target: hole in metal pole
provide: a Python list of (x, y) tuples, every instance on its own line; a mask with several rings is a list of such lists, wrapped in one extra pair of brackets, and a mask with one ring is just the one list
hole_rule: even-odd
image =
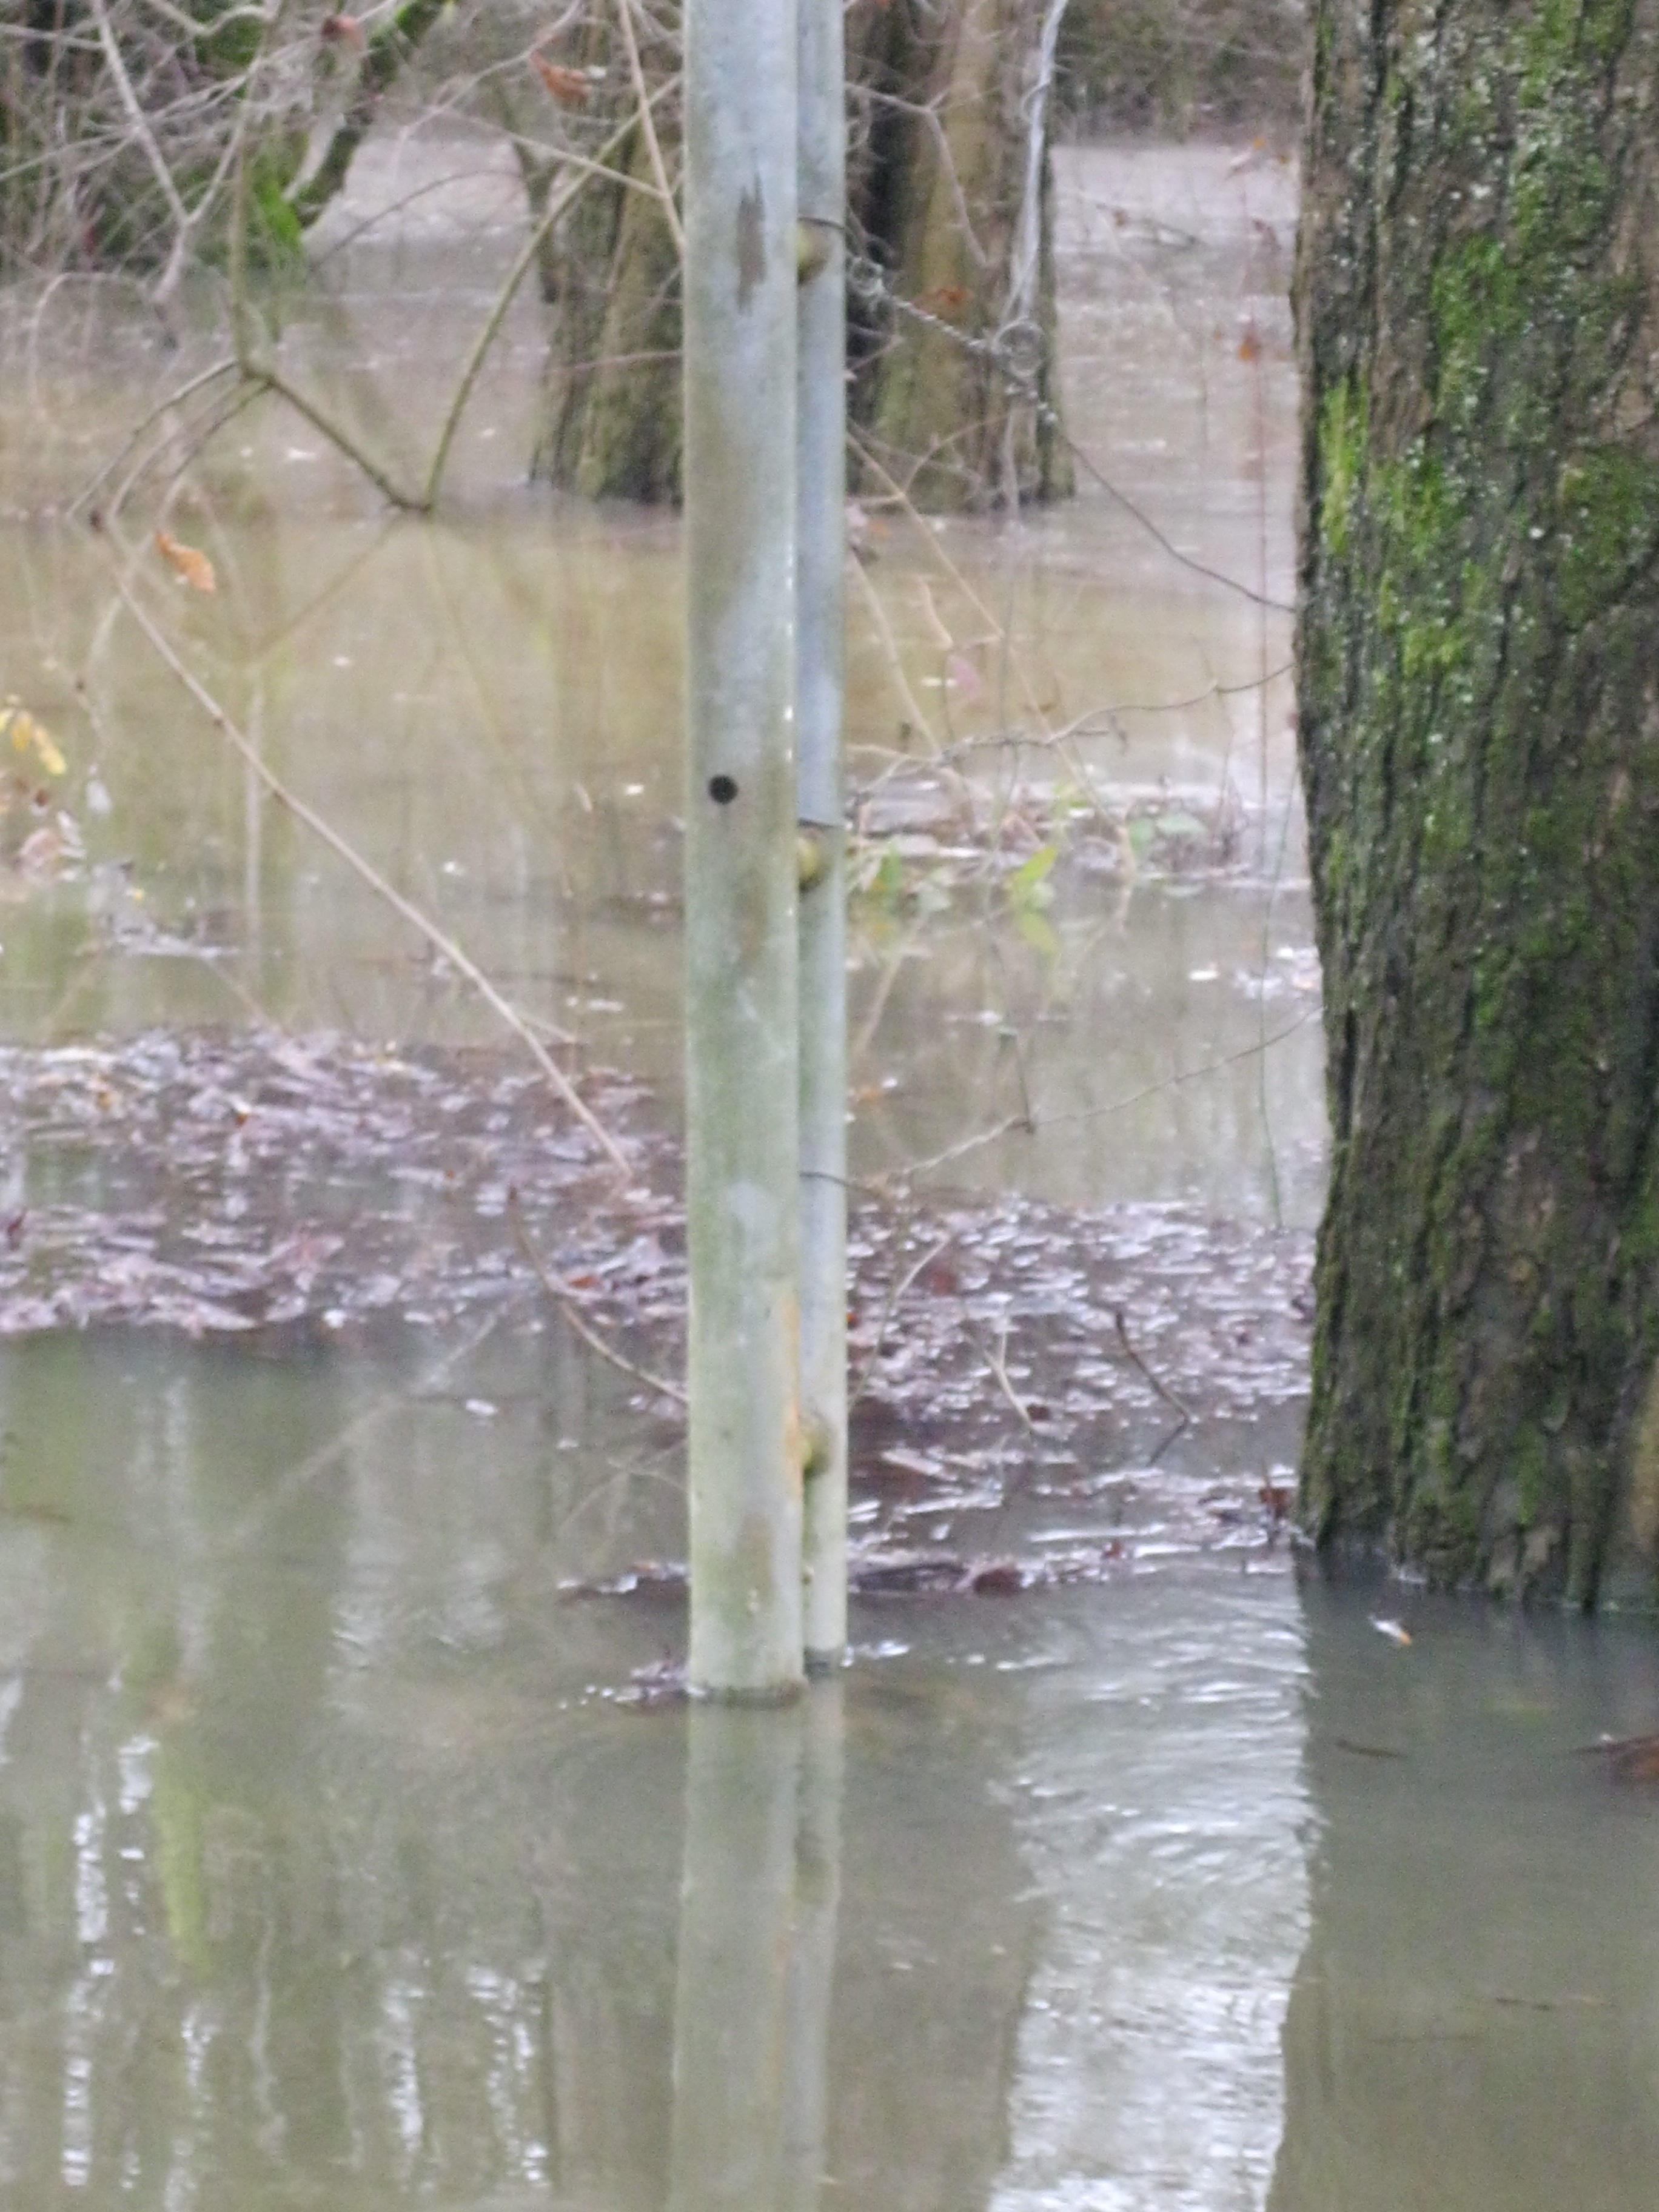
[(726, 774), (717, 774), (710, 779), (708, 787), (708, 796), (718, 805), (723, 806), (730, 805), (738, 796), (738, 787), (735, 780)]

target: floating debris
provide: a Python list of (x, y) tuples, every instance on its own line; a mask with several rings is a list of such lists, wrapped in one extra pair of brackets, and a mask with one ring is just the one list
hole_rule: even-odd
[[(537, 1074), (495, 1051), (391, 1049), (334, 1036), (258, 1031), (149, 1033), (119, 1044), (0, 1049), (0, 1139), (15, 1172), (0, 1243), (0, 1336), (103, 1326), (164, 1326), (279, 1358), (411, 1329), (442, 1331), (500, 1310), (528, 1331), (567, 1328), (611, 1361), (611, 1384), (643, 1420), (682, 1420), (667, 1380), (683, 1372), (686, 1284), (680, 1159), (638, 1085), (600, 1071), (584, 1079), (584, 1097), (629, 1158), (628, 1188)], [(997, 1595), (1145, 1571), (1168, 1558), (1276, 1550), (1294, 1503), (1283, 1455), (1306, 1389), (1310, 1238), (1219, 1223), (1191, 1206), (1142, 1204), (1078, 1212), (1016, 1195), (973, 1200), (948, 1194), (900, 1200), (860, 1194), (848, 1223), (854, 1589), (869, 1597), (949, 1592)], [(684, 1587), (684, 1565), (647, 1561), (566, 1595), (669, 1595)], [(1217, 1425), (1238, 1431), (1237, 1471), (1215, 1476)], [(1207, 1474), (1188, 1477), (1176, 1462), (1194, 1436)], [(479, 1423), (495, 1417), (494, 1401), (472, 1396), (464, 1409)]]

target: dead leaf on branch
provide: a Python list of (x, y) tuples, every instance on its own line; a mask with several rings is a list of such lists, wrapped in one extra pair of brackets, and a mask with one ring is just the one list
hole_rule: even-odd
[(360, 54), (366, 52), (368, 43), (367, 35), (361, 22), (355, 17), (337, 11), (324, 17), (319, 27), (319, 37), (326, 43), (343, 43), (349, 46)]
[(155, 537), (155, 548), (182, 583), (198, 592), (211, 594), (216, 591), (216, 580), (211, 562), (204, 553), (174, 538), (165, 531), (158, 531)]
[(586, 104), (592, 91), (590, 81), (585, 71), (550, 63), (540, 53), (532, 53), (529, 58), (551, 97), (561, 106), (579, 106)]

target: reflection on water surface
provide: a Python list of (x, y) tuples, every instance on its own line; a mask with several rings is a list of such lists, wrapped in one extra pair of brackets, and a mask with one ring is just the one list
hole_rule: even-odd
[(571, 1577), (672, 1540), (678, 1506), (641, 1418), (597, 1375), (507, 1325), (466, 1352), (296, 1365), (118, 1337), (11, 1346), (0, 1366), (6, 1423), (0, 1528), (0, 2166), (7, 2203), (497, 2205), (734, 2203), (734, 2174), (769, 2176), (758, 2201), (894, 2206), (1533, 2206), (1644, 2204), (1659, 2115), (1659, 2012), (1644, 1936), (1658, 1846), (1651, 1798), (1620, 1790), (1574, 1747), (1652, 1719), (1659, 1668), (1645, 1631), (1410, 1602), (1411, 1645), (1377, 1634), (1370, 1595), (1303, 1588), (1259, 1541), (1142, 1565), (1109, 1586), (979, 1599), (860, 1601), (857, 1663), (792, 1711), (734, 1716), (628, 1700), (631, 1677), (680, 1644), (676, 1601), (561, 1601)]
[[(27, 1338), (0, 1349), (0, 2203), (176, 2208), (824, 2206), (1076, 2212), (1646, 2205), (1659, 2144), (1659, 2003), (1649, 1944), (1656, 1807), (1575, 1748), (1654, 1724), (1659, 1680), (1649, 1633), (1297, 1584), (1270, 1504), (1297, 1440), (1285, 1243), (1317, 1214), (1322, 1117), (1317, 1020), (1282, 664), (1294, 415), (1285, 296), (1293, 183), (1269, 160), (1145, 148), (1071, 155), (1060, 177), (1070, 412), (1085, 449), (1180, 552), (1258, 595), (1220, 589), (1162, 550), (1112, 491), (1009, 529), (881, 521), (850, 641), (859, 774), (890, 803), (930, 750), (1076, 722), (1088, 788), (1125, 820), (1196, 821), (1185, 856), (1077, 830), (1048, 908), (1015, 911), (996, 872), (953, 862), (950, 805), (910, 826), (899, 889), (855, 917), (855, 1152), (860, 1174), (915, 1162), (1028, 1110), (1040, 1125), (957, 1158), (953, 1180), (1064, 1206), (1189, 1201), (1159, 1219), (1160, 1304), (1125, 1261), (1143, 1348), (1183, 1389), (1268, 1328), (1255, 1387), (1181, 1431), (1095, 1319), (1116, 1430), (1070, 1468), (1015, 1437), (945, 1501), (893, 1409), (860, 1496), (867, 1527), (914, 1525), (915, 1551), (1095, 1563), (1091, 1582), (857, 1600), (854, 1664), (787, 1713), (690, 1712), (659, 1694), (684, 1632), (672, 1577), (644, 1572), (627, 1601), (569, 1594), (683, 1555), (678, 1432), (504, 1277), (463, 1321), (212, 1346), (131, 1331)], [(678, 1112), (678, 576), (672, 521), (549, 507), (517, 483), (535, 405), (541, 334), (526, 307), (469, 416), (445, 520), (390, 524), (321, 442), (263, 408), (191, 463), (165, 514), (219, 568), (214, 601), (163, 601), (187, 653), (276, 767), (538, 1016), (650, 1084), (663, 1126)], [(410, 1049), (499, 1043), (453, 978), (249, 785), (120, 618), (101, 546), (65, 510), (136, 410), (190, 373), (139, 317), (70, 288), (7, 309), (28, 366), (0, 394), (0, 665), (60, 739), (83, 862), (33, 867), (0, 836), (0, 1026), (19, 1047), (258, 1024), (264, 1054), (326, 1029)], [(486, 178), (459, 216), (423, 219), (392, 256), (343, 251), (322, 293), (286, 304), (286, 354), (412, 471), (520, 222), (512, 192)], [(981, 808), (1059, 804), (1053, 747), (959, 750)], [(143, 1176), (112, 1170), (101, 1198), (172, 1221), (202, 1149), (146, 1138)], [(92, 1165), (24, 1140), (7, 1212), (100, 1200)], [(398, 1223), (437, 1271), (446, 1197), (414, 1197)], [(947, 1292), (989, 1343), (994, 1279)], [(191, 432), (164, 420), (145, 513)], [(1037, 1213), (1000, 1229), (1013, 1270)], [(1404, 1609), (1407, 1645), (1370, 1622)]]

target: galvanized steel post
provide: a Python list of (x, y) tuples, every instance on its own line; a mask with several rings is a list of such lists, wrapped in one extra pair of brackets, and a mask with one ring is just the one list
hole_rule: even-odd
[(805, 1656), (808, 1665), (832, 1663), (845, 1646), (847, 1632), (847, 1298), (845, 927), (846, 899), (842, 750), (846, 405), (844, 33), (842, 0), (799, 0), (800, 268), (798, 377), (796, 721), (803, 862), (800, 906), (800, 1285), (802, 1390), (807, 1448), (804, 1538)]
[(799, 1108), (796, 777), (793, 750), (797, 227), (796, 12), (793, 0), (686, 0), (685, 27), (684, 495), (689, 641), (686, 844), (690, 1468), (691, 1611), (689, 1672), (694, 1689), (725, 1696), (785, 1695), (802, 1680), (802, 1451), (797, 1292)]

